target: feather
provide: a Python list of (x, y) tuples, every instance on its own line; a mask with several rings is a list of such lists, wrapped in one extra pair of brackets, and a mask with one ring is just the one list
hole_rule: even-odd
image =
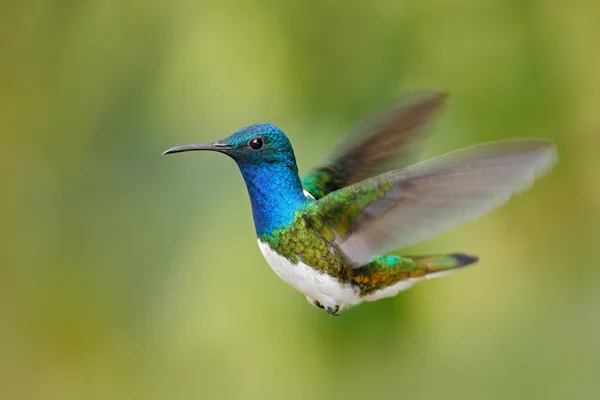
[(408, 166), (415, 161), (414, 156), (423, 143), (430, 125), (443, 106), (447, 95), (439, 92), (419, 92), (402, 98), (364, 122), (347, 138), (319, 165), (312, 170), (303, 178), (302, 183), (305, 190), (318, 199), (334, 191), (387, 171)]
[(397, 171), (393, 171), (342, 189), (319, 200), (315, 205), (323, 208), (322, 212), (328, 216), (327, 222), (336, 234), (336, 245), (354, 268), (363, 266), (376, 256), (417, 243), (465, 222), (476, 219), (505, 203), (511, 196), (528, 188), (536, 178), (548, 171), (557, 159), (555, 146), (551, 141), (536, 139), (520, 139), (492, 142), (456, 151)]

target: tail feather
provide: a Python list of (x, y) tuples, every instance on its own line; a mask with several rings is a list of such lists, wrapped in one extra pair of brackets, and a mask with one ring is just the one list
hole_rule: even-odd
[(424, 256), (410, 257), (416, 264), (416, 268), (425, 270), (425, 274), (427, 278), (431, 278), (440, 276), (443, 274), (449, 273), (457, 269), (477, 262), (480, 259), (476, 256), (460, 253), (454, 253), (445, 255)]
[(375, 257), (369, 264), (354, 270), (351, 279), (360, 287), (363, 298), (368, 301), (373, 301), (380, 298), (394, 296), (400, 291), (407, 289), (420, 280), (438, 277), (451, 273), (460, 268), (475, 263), (479, 257), (460, 253), (454, 253), (445, 255), (419, 256), (405, 256), (401, 257), (393, 255)]

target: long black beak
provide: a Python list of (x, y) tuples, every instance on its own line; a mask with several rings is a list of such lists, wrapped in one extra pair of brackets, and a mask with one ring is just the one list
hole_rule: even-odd
[(209, 151), (225, 152), (233, 147), (229, 145), (217, 142), (212, 143), (198, 144), (192, 144), (174, 147), (169, 149), (161, 154), (164, 155), (182, 152), (191, 151), (198, 151), (202, 150)]

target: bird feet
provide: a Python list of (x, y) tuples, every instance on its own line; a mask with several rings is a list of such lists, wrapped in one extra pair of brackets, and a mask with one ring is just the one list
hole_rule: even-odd
[(340, 307), (337, 305), (334, 307), (327, 307), (326, 310), (330, 315), (337, 316), (341, 315), (342, 311)]
[(309, 303), (316, 307), (323, 309), (325, 308), (321, 303), (317, 301), (312, 299), (307, 296), (306, 298)]
[(318, 301), (312, 299), (308, 297), (307, 296), (307, 301), (314, 306), (322, 309), (326, 309), (326, 310), (329, 314), (334, 316), (338, 316), (342, 314), (342, 310), (340, 306), (336, 305), (333, 307), (326, 307)]

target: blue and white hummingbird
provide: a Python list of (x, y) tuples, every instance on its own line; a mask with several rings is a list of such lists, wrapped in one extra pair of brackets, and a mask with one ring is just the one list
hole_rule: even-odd
[(446, 94), (434, 92), (420, 92), (401, 99), (362, 125), (323, 162), (300, 179), (293, 149), (286, 135), (274, 125), (265, 123), (248, 126), (217, 142), (173, 147), (162, 154), (168, 154), (196, 150), (223, 152), (236, 162), (244, 178), (250, 198), (259, 248), (270, 267), (284, 281), (306, 296), (310, 303), (335, 316), (360, 303), (394, 296), (421, 280), (441, 276), (478, 261), (478, 257), (461, 253), (426, 256), (387, 255), (391, 251), (414, 244), (467, 221), (476, 219), (506, 202), (512, 195), (528, 188), (536, 178), (548, 171), (557, 159), (555, 146), (551, 141), (542, 139), (518, 139), (490, 142), (456, 151), (412, 165), (414, 150), (423, 140), (428, 127), (445, 102)]

